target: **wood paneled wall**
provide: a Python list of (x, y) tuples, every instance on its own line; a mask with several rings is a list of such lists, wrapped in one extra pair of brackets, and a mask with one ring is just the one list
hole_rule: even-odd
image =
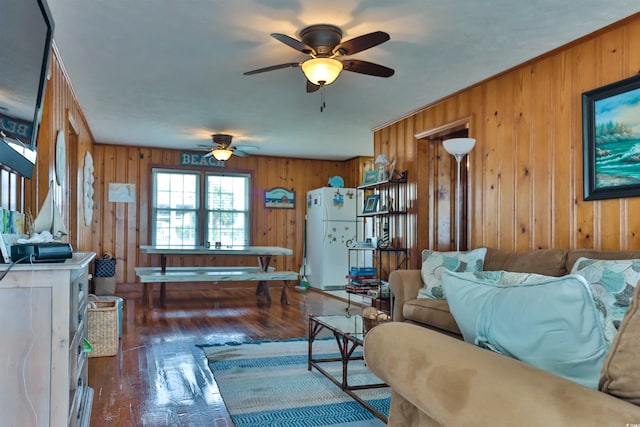
[[(96, 144), (94, 148), (95, 180), (95, 207), (90, 248), (100, 254), (108, 250), (118, 258), (116, 274), (118, 283), (132, 283), (136, 281), (134, 270), (135, 266), (159, 265), (159, 259), (139, 253), (139, 246), (150, 244), (149, 210), (150, 206), (150, 171), (153, 166), (165, 167), (180, 166), (180, 151), (176, 150)], [(328, 185), (329, 176), (339, 175), (344, 177), (345, 186), (356, 186), (359, 181), (361, 166), (371, 158), (358, 158), (347, 161), (324, 161), (260, 156), (240, 157), (233, 156), (227, 163), (227, 169), (252, 172), (253, 196), (251, 209), (253, 245), (281, 246), (294, 249), (294, 256), (274, 257), (271, 265), (281, 270), (299, 271), (302, 260), (304, 229), (304, 218), (306, 210), (306, 191)], [(295, 209), (265, 209), (263, 205), (263, 191), (274, 187), (284, 187), (296, 193)], [(135, 183), (137, 202), (128, 204), (108, 202), (108, 183)], [(190, 266), (216, 262), (209, 257), (186, 256), (168, 258), (169, 264)], [(245, 257), (231, 258), (226, 256), (223, 262), (234, 265), (255, 264), (255, 259)]]
[[(417, 141), (415, 135), (469, 116), (469, 135), (479, 141), (469, 157), (470, 247), (487, 246), (518, 250), (554, 247), (575, 248), (640, 249), (640, 197), (587, 202), (582, 200), (582, 149), (581, 94), (585, 91), (632, 76), (640, 71), (640, 15), (635, 15), (596, 33), (445, 98), (401, 120), (374, 131), (375, 152), (397, 157), (397, 168), (409, 172), (411, 265), (417, 268), (420, 248), (416, 242), (438, 241), (421, 235), (426, 229), (417, 227), (417, 217), (430, 214), (420, 210), (419, 198), (428, 196), (429, 183), (418, 180), (419, 175), (418, 153), (425, 141)], [(151, 165), (178, 165), (179, 151), (102, 145), (93, 145), (93, 137), (54, 48), (38, 143), (38, 160), (33, 180), (23, 180), (9, 173), (0, 173), (0, 201), (4, 207), (21, 208), (35, 215), (53, 181), (56, 202), (71, 233), (68, 239), (76, 250), (112, 251), (119, 259), (117, 272), (118, 282), (135, 282), (133, 267), (155, 261), (141, 258), (136, 248), (148, 242), (148, 205), (149, 169)], [(309, 189), (325, 185), (331, 175), (343, 175), (347, 185), (356, 185), (368, 159), (335, 162), (253, 156), (246, 158), (232, 158), (228, 168), (252, 171), (256, 194), (261, 197), (263, 190), (278, 186), (295, 190), (297, 208), (293, 210), (264, 210), (260, 197), (254, 205), (255, 244), (275, 244), (294, 248), (294, 256), (276, 260), (278, 268), (297, 270), (301, 262), (304, 215), (304, 193)], [(92, 226), (85, 226), (82, 220), (82, 167), (86, 152), (92, 153), (96, 164), (95, 211)], [(138, 200), (135, 204), (108, 203), (106, 190), (109, 182), (136, 183)], [(67, 175), (63, 186), (55, 184), (55, 138), (59, 129), (67, 135)], [(187, 265), (203, 262), (194, 258), (174, 261)]]
[[(27, 205), (31, 206), (31, 212), (36, 215), (46, 195), (49, 185), (53, 185), (55, 202), (61, 211), (64, 221), (69, 233), (65, 240), (71, 242), (75, 251), (89, 251), (93, 249), (88, 243), (88, 238), (91, 234), (91, 228), (78, 219), (82, 217), (82, 170), (85, 154), (93, 150), (93, 137), (58, 53), (54, 46), (50, 69), (50, 76), (46, 90), (42, 122), (38, 139), (38, 156), (34, 178), (29, 182), (30, 188), (25, 192), (29, 197)], [(64, 132), (66, 143), (66, 173), (62, 185), (57, 185), (55, 175), (56, 138), (58, 131)], [(71, 205), (71, 200), (75, 201), (75, 205)]]
[[(66, 73), (63, 68), (59, 55), (54, 45), (49, 66), (49, 76), (46, 85), (41, 124), (38, 135), (37, 148), (37, 160), (33, 178), (29, 180), (4, 171), (0, 172), (0, 195), (3, 207), (24, 212), (36, 216), (45, 198), (50, 184), (53, 189), (56, 206), (60, 209), (66, 226), (70, 233), (64, 240), (72, 243), (75, 250), (82, 251), (91, 250), (87, 237), (91, 234), (90, 229), (77, 221), (78, 212), (82, 212), (82, 206), (71, 205), (71, 200), (78, 200), (82, 175), (75, 166), (71, 174), (69, 165), (82, 165), (85, 152), (92, 151), (93, 139), (90, 131)], [(57, 185), (55, 175), (55, 144), (58, 131), (65, 132), (67, 144), (66, 163), (68, 167), (63, 185)], [(70, 197), (73, 191), (75, 198)]]
[[(581, 93), (635, 75), (640, 71), (640, 14), (636, 14), (600, 31), (436, 102), (405, 118), (376, 130), (374, 134), (375, 152), (398, 156), (398, 168), (409, 170), (412, 222), (416, 224), (416, 217), (430, 214), (420, 210), (418, 200), (428, 196), (429, 183), (417, 180), (419, 169), (424, 166), (417, 163), (418, 151), (428, 141), (416, 139), (414, 135), (437, 128), (465, 117), (470, 117), (469, 136), (477, 139), (476, 146), (469, 156), (470, 222), (470, 247), (487, 246), (511, 250), (528, 250), (553, 247), (571, 248), (626, 249), (640, 249), (640, 197), (592, 201), (583, 201), (582, 158), (582, 118)], [(426, 242), (435, 240), (419, 234), (426, 232), (425, 228), (412, 227), (416, 235), (412, 237), (411, 265), (417, 269), (420, 259), (416, 241)]]
[[(109, 251), (119, 259), (116, 276), (119, 283), (136, 281), (134, 267), (138, 265), (149, 265), (158, 261), (138, 255), (138, 246), (150, 243), (148, 231), (150, 171), (151, 166), (179, 166), (179, 151), (174, 150), (104, 145), (94, 145), (94, 139), (54, 45), (44, 100), (42, 121), (38, 138), (38, 157), (33, 179), (27, 180), (9, 172), (0, 171), (0, 203), (4, 207), (37, 215), (51, 184), (54, 191), (55, 203), (61, 212), (69, 233), (63, 240), (72, 243), (75, 251), (94, 251), (99, 254)], [(324, 161), (253, 156), (245, 158), (233, 157), (228, 163), (228, 168), (252, 172), (255, 196), (252, 210), (254, 239), (252, 244), (285, 246), (294, 249), (294, 256), (274, 260), (276, 268), (298, 271), (301, 265), (304, 230), (305, 198), (307, 190), (328, 185), (328, 178), (334, 175), (343, 175), (346, 186), (357, 186), (361, 181), (362, 171), (371, 161), (370, 157), (355, 158), (347, 161)], [(92, 153), (95, 167), (93, 223), (86, 227), (83, 217), (83, 169), (86, 153)], [(296, 209), (263, 209), (263, 190), (281, 186), (296, 192)], [(137, 202), (130, 204), (108, 202), (108, 185), (112, 182), (136, 184)], [(62, 186), (55, 182), (55, 145), (57, 132), (64, 131), (67, 144), (66, 175)], [(171, 262), (184, 265), (196, 265), (212, 261), (201, 257), (185, 257), (181, 259), (172, 258)], [(253, 259), (239, 258), (233, 261), (225, 258), (225, 262), (242, 263), (256, 263)]]

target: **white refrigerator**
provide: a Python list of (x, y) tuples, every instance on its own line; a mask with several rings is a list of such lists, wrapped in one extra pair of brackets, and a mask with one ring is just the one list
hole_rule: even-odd
[(347, 282), (346, 276), (349, 270), (349, 254), (348, 247), (355, 244), (357, 236), (362, 236), (362, 220), (357, 217), (358, 208), (361, 204), (361, 191), (351, 188), (324, 187), (307, 192), (307, 262), (310, 272), (307, 276), (310, 286), (323, 290), (329, 290), (344, 289)]

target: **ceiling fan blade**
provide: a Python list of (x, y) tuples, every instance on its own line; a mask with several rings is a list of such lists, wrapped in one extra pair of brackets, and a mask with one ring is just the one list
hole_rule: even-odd
[(304, 43), (287, 35), (283, 34), (276, 33), (272, 33), (271, 36), (277, 40), (296, 50), (308, 55), (311, 54), (315, 54), (315, 50), (311, 47)]
[(312, 83), (308, 80), (306, 80), (306, 91), (307, 93), (311, 93), (316, 91), (320, 89), (320, 86), (316, 85)]
[(387, 41), (391, 38), (387, 32), (377, 31), (360, 36), (354, 38), (339, 44), (333, 49), (333, 53), (338, 56), (351, 55), (378, 45)]
[(233, 153), (234, 156), (241, 157), (248, 157), (249, 155), (249, 154), (241, 150), (237, 149), (232, 149)]
[(250, 75), (271, 71), (286, 68), (292, 68), (299, 67), (301, 63), (288, 63), (284, 64), (280, 64), (262, 68), (242, 73), (245, 75)]
[(390, 68), (377, 64), (365, 61), (352, 59), (354, 60), (343, 61), (343, 69), (349, 71), (369, 75), (380, 77), (389, 77), (394, 74), (394, 70)]
[(210, 151), (208, 152), (202, 156), (204, 157), (202, 158), (207, 158), (212, 156), (214, 154), (212, 153), (214, 152)]

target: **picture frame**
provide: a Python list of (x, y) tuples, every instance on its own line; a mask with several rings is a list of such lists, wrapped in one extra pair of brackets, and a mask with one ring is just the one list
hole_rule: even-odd
[(637, 105), (640, 100), (640, 74), (629, 78), (582, 93), (583, 131), (583, 197), (584, 201), (640, 196), (640, 151), (636, 151), (636, 146), (640, 146), (640, 110)]
[(368, 185), (373, 184), (378, 182), (378, 170), (374, 169), (363, 172), (364, 173), (362, 185)]
[(125, 183), (109, 183), (108, 190), (108, 202), (136, 203), (136, 193), (135, 184)]
[(280, 187), (276, 187), (269, 190), (265, 190), (264, 195), (264, 207), (270, 209), (295, 209), (295, 192), (287, 190), (286, 188)]
[(366, 197), (364, 203), (363, 214), (368, 214), (377, 212), (377, 207), (379, 200), (379, 196), (380, 195), (376, 194), (374, 195), (370, 195)]

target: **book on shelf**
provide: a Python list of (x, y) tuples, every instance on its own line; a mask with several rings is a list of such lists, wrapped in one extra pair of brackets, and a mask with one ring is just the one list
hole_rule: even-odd
[(354, 288), (377, 288), (379, 287), (379, 283), (375, 282), (357, 283), (351, 282), (346, 286)]
[(388, 289), (382, 288), (378, 286), (365, 287), (357, 286), (351, 286), (347, 285), (345, 290), (349, 293), (356, 294), (370, 298), (375, 299), (385, 300), (390, 298), (390, 294)]
[(349, 293), (355, 293), (360, 294), (367, 295), (371, 289), (372, 288), (366, 287), (351, 286), (347, 285), (345, 290)]
[(373, 298), (380, 298), (384, 299), (390, 297), (390, 294), (388, 288), (381, 287), (383, 288), (370, 289), (367, 291), (367, 295)]
[(369, 276), (351, 275), (347, 275), (346, 278), (347, 278), (354, 281), (358, 281), (377, 280), (377, 277), (375, 276)]
[(365, 292), (369, 291), (373, 289), (378, 289), (380, 285), (376, 282), (371, 282), (373, 283), (366, 283), (362, 284), (354, 283), (350, 283), (346, 285), (346, 289), (347, 291), (356, 292)]
[(354, 285), (360, 285), (365, 286), (376, 285), (376, 286), (380, 285), (380, 280), (376, 278), (372, 277), (370, 278), (350, 278), (350, 283)]
[(378, 273), (376, 267), (351, 267), (349, 271), (349, 275), (352, 276), (358, 276), (365, 277), (374, 276)]

